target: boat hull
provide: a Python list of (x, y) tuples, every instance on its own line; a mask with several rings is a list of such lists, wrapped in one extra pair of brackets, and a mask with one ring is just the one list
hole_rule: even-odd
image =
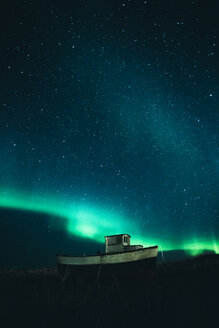
[(155, 247), (151, 247), (123, 253), (105, 254), (98, 256), (76, 257), (57, 255), (57, 263), (58, 271), (63, 278), (70, 279), (88, 281), (99, 281), (106, 282), (116, 280), (119, 282), (127, 282), (131, 279), (135, 279), (139, 281), (153, 275), (156, 265), (158, 249), (156, 245)]

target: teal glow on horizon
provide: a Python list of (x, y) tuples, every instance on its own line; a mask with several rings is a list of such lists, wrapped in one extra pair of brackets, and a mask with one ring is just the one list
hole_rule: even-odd
[(59, 202), (55, 199), (51, 197), (47, 199), (43, 197), (26, 195), (19, 193), (12, 193), (6, 192), (0, 194), (0, 207), (14, 209), (38, 212), (39, 213), (44, 213), (52, 216), (59, 217), (61, 221), (65, 222), (63, 226), (66, 232), (82, 238), (89, 238), (98, 242), (104, 242), (104, 236), (106, 235), (124, 233), (129, 233), (132, 237), (132, 244), (143, 244), (145, 247), (154, 245), (158, 245), (161, 250), (183, 250), (192, 255), (196, 255), (200, 254), (205, 250), (214, 251), (215, 253), (219, 253), (219, 241), (212, 237), (211, 240), (202, 240), (197, 238), (192, 238), (183, 242), (172, 242), (164, 238), (160, 238), (160, 236), (146, 237), (142, 230), (128, 218), (120, 215), (110, 209), (99, 207), (93, 204), (85, 204), (76, 201), (72, 203), (64, 202)]

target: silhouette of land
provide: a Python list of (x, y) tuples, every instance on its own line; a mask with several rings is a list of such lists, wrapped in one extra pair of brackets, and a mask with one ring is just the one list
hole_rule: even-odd
[(55, 269), (23, 270), (14, 270), (0, 271), (0, 310), (2, 327), (126, 327), (218, 327), (219, 266), (219, 255), (211, 254), (188, 259), (184, 261), (160, 264), (153, 276), (147, 277), (140, 283), (135, 279), (125, 284), (117, 284), (115, 280), (108, 284), (101, 284), (96, 281), (90, 284), (83, 283), (83, 278), (77, 281), (62, 280)]

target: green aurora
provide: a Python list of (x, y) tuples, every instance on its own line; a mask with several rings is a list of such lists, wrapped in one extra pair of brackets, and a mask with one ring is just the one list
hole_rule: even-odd
[[(140, 226), (136, 226), (129, 218), (119, 215), (110, 209), (102, 208), (92, 204), (86, 204), (75, 201), (74, 203), (61, 202), (52, 197), (46, 198), (33, 195), (27, 195), (20, 193), (2, 192), (0, 198), (0, 207), (4, 208), (31, 211), (47, 214), (60, 219), (66, 232), (82, 238), (89, 238), (97, 242), (103, 242), (103, 237), (106, 235), (124, 233), (128, 233), (133, 236), (132, 242), (136, 244), (142, 244), (146, 247), (158, 244), (161, 251), (176, 250), (183, 250), (192, 255), (197, 255), (206, 250), (213, 251), (218, 254), (219, 252), (219, 242), (213, 235), (211, 240), (202, 240), (196, 237), (189, 239), (187, 239), (183, 242), (172, 242), (158, 236), (154, 236), (150, 238), (146, 237), (142, 232)], [(54, 226), (53, 226), (54, 229), (59, 229), (60, 225)]]

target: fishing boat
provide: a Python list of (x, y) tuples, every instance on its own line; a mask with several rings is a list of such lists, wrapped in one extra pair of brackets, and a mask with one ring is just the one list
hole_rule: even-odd
[(141, 245), (131, 245), (130, 242), (131, 236), (128, 234), (120, 234), (116, 235), (105, 236), (105, 253), (101, 254), (99, 251), (97, 255), (80, 256), (56, 255), (58, 272), (64, 278), (70, 277), (76, 279), (81, 278), (84, 280), (105, 280), (110, 279), (113, 277), (119, 280), (124, 280), (136, 277), (138, 279), (142, 278), (149, 274), (150, 275), (155, 270), (158, 251), (158, 246), (147, 247), (145, 248)]

